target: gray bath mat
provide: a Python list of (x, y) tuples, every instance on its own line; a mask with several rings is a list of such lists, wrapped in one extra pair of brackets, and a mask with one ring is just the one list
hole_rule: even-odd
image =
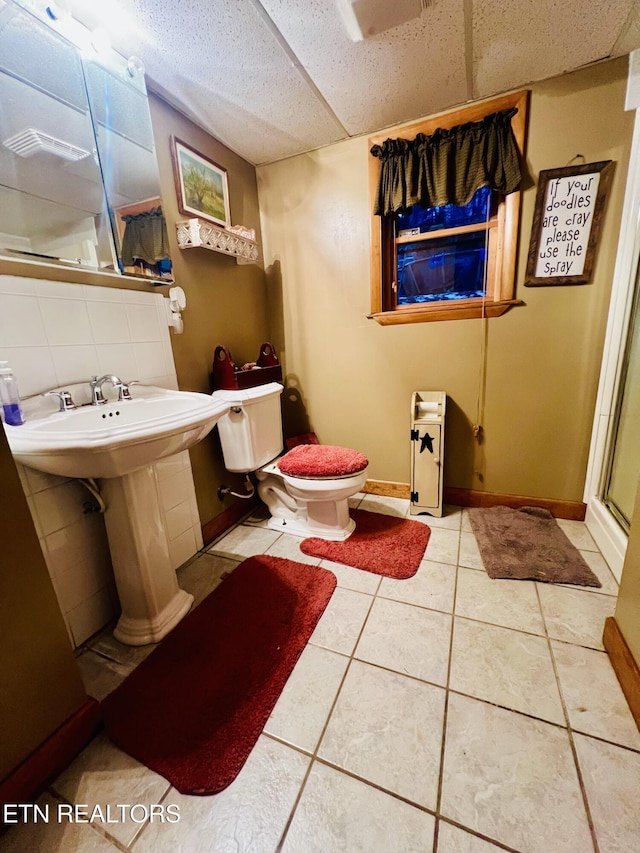
[(477, 540), (484, 567), (491, 578), (531, 579), (543, 582), (600, 587), (600, 582), (577, 550), (560, 528), (551, 513), (542, 508), (526, 507), (518, 509), (499, 506), (490, 508), (475, 508), (468, 510), (471, 525)]

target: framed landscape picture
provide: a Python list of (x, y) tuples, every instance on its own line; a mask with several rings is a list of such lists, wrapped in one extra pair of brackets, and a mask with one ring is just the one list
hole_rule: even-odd
[(174, 172), (179, 208), (182, 213), (188, 216), (200, 217), (223, 227), (229, 227), (230, 220), (228, 190), (226, 170), (221, 167), (175, 137), (172, 137), (172, 149)]

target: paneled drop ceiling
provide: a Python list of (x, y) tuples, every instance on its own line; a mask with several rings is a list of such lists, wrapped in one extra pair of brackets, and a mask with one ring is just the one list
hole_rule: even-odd
[(353, 40), (338, 6), (371, 6), (375, 15), (413, 0), (100, 0), (67, 0), (72, 13), (89, 27), (101, 26), (108, 31), (114, 47), (126, 56), (134, 54), (144, 59), (149, 86), (241, 156), (258, 166), (353, 136), (368, 133), (548, 78), (640, 47), (640, 0), (420, 0), (421, 14), (379, 34)]

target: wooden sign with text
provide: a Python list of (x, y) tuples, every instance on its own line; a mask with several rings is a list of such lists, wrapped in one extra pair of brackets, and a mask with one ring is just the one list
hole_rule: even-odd
[(540, 171), (525, 281), (525, 286), (579, 284), (590, 282), (603, 215), (604, 207), (613, 172), (613, 161), (602, 161), (597, 163)]

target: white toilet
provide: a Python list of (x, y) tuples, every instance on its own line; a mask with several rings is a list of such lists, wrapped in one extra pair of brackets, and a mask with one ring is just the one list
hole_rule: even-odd
[(258, 494), (270, 511), (269, 527), (279, 531), (307, 537), (317, 537), (334, 541), (344, 541), (353, 531), (356, 525), (349, 515), (348, 500), (363, 487), (367, 478), (368, 459), (359, 452), (346, 448), (321, 445), (299, 445), (281, 457), (283, 441), (280, 401), (284, 386), (276, 382), (242, 390), (217, 390), (212, 396), (229, 404), (229, 410), (217, 423), (227, 471), (243, 473), (254, 472), (258, 481)]

